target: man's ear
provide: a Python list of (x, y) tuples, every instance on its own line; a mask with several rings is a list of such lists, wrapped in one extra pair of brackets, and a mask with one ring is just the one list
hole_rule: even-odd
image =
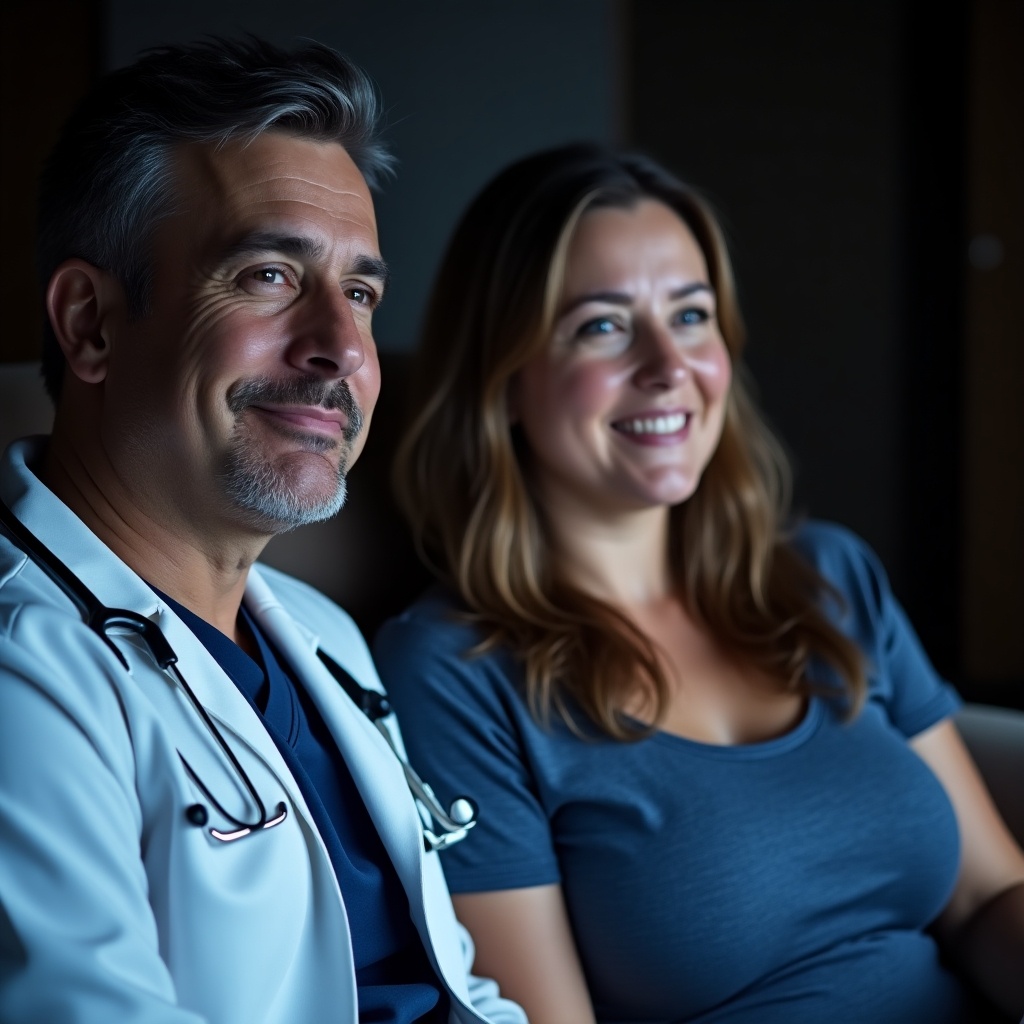
[(78, 378), (87, 383), (98, 383), (105, 379), (110, 351), (109, 331), (116, 305), (123, 301), (120, 287), (111, 275), (78, 258), (64, 261), (53, 271), (46, 293), (46, 309), (52, 328), (70, 369)]

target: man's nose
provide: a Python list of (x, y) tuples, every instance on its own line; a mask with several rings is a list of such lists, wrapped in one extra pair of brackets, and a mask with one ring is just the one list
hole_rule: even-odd
[(636, 383), (640, 388), (672, 389), (685, 379), (689, 371), (685, 350), (669, 328), (663, 325), (643, 325), (638, 328), (640, 334), (638, 348), (640, 358), (634, 377)]
[(288, 350), (288, 359), (296, 368), (332, 378), (345, 378), (356, 372), (365, 362), (368, 347), (373, 344), (368, 321), (361, 323), (348, 296), (339, 288), (323, 287), (308, 295), (294, 313)]

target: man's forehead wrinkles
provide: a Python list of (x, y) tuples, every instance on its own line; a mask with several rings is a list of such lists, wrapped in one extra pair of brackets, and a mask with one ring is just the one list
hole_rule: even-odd
[[(206, 177), (204, 188), (212, 186), (222, 193), (272, 190), (276, 187), (293, 188), (297, 194), (318, 191), (338, 198), (349, 197), (372, 209), (372, 198), (360, 175), (358, 188), (344, 182), (345, 171), (330, 159), (317, 159), (316, 150), (304, 152), (301, 158), (312, 162), (313, 168), (296, 170), (293, 162), (274, 153), (261, 163), (249, 147), (238, 149), (231, 147), (215, 148), (198, 144), (182, 146), (175, 154), (179, 168), (188, 167)], [(302, 153), (302, 140), (295, 140), (296, 147), (291, 153)], [(353, 163), (350, 170), (359, 175)], [(340, 153), (346, 152), (340, 147), (336, 147)]]
[(340, 184), (330, 185), (305, 177), (268, 175), (255, 180), (241, 181), (221, 178), (218, 191), (221, 203), (238, 209), (241, 214), (248, 205), (254, 215), (261, 208), (269, 210), (277, 209), (285, 213), (290, 207), (300, 219), (326, 217), (335, 222), (364, 218), (376, 229), (376, 213), (370, 194)]
[(347, 187), (333, 185), (330, 181), (323, 178), (301, 175), (293, 173), (273, 173), (255, 185), (265, 185), (280, 182), (292, 182), (315, 189), (325, 191), (340, 196), (350, 196), (364, 201), (370, 198), (361, 191)]
[[(301, 189), (321, 190), (339, 196), (349, 196), (368, 202), (371, 197), (360, 189), (334, 184), (329, 180), (330, 175), (326, 175), (322, 178), (314, 175), (303, 175), (292, 172), (277, 172), (269, 170), (257, 177), (253, 177), (248, 180), (237, 180), (233, 182), (237, 187), (244, 189), (259, 189), (286, 184), (297, 185)], [(233, 168), (223, 168), (221, 177), (231, 180)]]
[(356, 165), (341, 146), (327, 146), (267, 133), (247, 146), (229, 145), (216, 149), (204, 146), (185, 146), (177, 154), (186, 214), (194, 227), (185, 232), (204, 271), (218, 277), (246, 258), (290, 258), (321, 267), (330, 275), (362, 274), (387, 282), (386, 266), (380, 258), (373, 200)]

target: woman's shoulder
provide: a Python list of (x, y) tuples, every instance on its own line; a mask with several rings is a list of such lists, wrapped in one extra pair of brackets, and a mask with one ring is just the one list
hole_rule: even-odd
[(818, 565), (857, 565), (866, 559), (874, 560), (875, 556), (868, 544), (852, 530), (838, 522), (816, 519), (803, 519), (792, 528), (791, 543), (802, 555)]
[(834, 523), (810, 521), (801, 524), (792, 535), (792, 545), (829, 583), (834, 593), (822, 597), (824, 608), (837, 627), (858, 643), (867, 657), (869, 697), (885, 704), (890, 720), (911, 737), (957, 709), (958, 701), (952, 688), (938, 676), (896, 596), (892, 592), (883, 566), (869, 545), (849, 529)]
[(487, 702), (503, 699), (514, 690), (520, 674), (502, 649), (481, 652), (477, 649), (483, 637), (478, 627), (468, 619), (464, 607), (452, 593), (439, 585), (429, 589), (400, 614), (387, 620), (376, 633), (373, 644), (374, 659), (386, 689), (400, 701), (415, 698), (418, 702), (439, 699), (444, 701)]
[(812, 566), (827, 585), (827, 589), (819, 593), (820, 608), (837, 627), (857, 642), (872, 659), (875, 655), (877, 646), (884, 643), (893, 630), (909, 624), (892, 592), (885, 570), (872, 548), (853, 531), (837, 523), (817, 520), (808, 520), (799, 524), (791, 534), (790, 543), (795, 552)]
[(889, 596), (889, 584), (885, 571), (873, 549), (852, 530), (835, 522), (809, 519), (801, 522), (793, 530), (790, 540), (793, 549), (815, 568), (822, 577), (849, 602), (878, 608)]
[(373, 645), (375, 650), (396, 647), (414, 650), (420, 655), (428, 651), (438, 654), (460, 652), (472, 647), (480, 641), (479, 629), (466, 617), (464, 607), (450, 590), (439, 584), (434, 584), (426, 590), (402, 612), (386, 620), (377, 631)]

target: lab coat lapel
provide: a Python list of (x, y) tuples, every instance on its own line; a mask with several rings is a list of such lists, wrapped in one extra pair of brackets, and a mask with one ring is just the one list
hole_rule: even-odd
[[(474, 1020), (480, 1019), (468, 1006), (465, 970), (453, 911), (436, 853), (424, 855), (422, 821), (408, 788), (400, 761), (365, 714), (357, 708), (318, 657), (319, 637), (287, 613), (256, 568), (251, 572), (246, 594), (246, 606), (299, 676), (323, 716), (342, 753), (365, 804), (406, 891), (412, 916), (423, 937), (428, 954), (453, 994), (464, 1004), (461, 1012)], [(325, 651), (365, 686), (378, 682), (365, 647), (346, 651), (338, 644), (323, 644)]]
[[(298, 625), (276, 599), (265, 582), (252, 573), (247, 592), (248, 607), (277, 647), (288, 660), (312, 697), (339, 746), (358, 789), (389, 853), (408, 887), (410, 865), (418, 866), (422, 839), (421, 822), (408, 790), (400, 763), (372, 723), (350, 700), (316, 654), (318, 638)], [(417, 869), (415, 883), (417, 895), (422, 883)]]

